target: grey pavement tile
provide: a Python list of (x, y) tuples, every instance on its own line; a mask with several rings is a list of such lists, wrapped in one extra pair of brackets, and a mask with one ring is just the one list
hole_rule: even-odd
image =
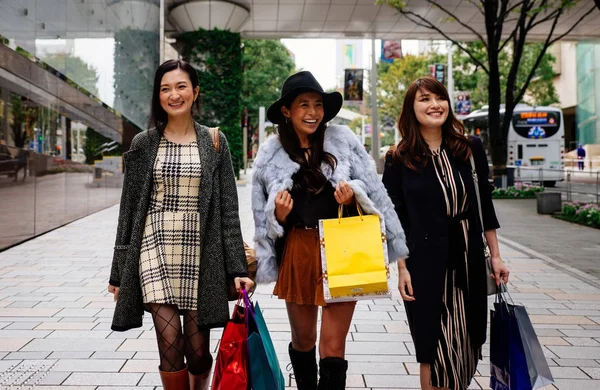
[(401, 343), (375, 342), (360, 342), (352, 341), (347, 343), (346, 348), (346, 354), (366, 354), (389, 355), (405, 355), (409, 354), (405, 346)]
[[(128, 339), (123, 342), (118, 349), (118, 351), (123, 351), (130, 352), (128, 351), (157, 352), (158, 350), (157, 345), (155, 340), (149, 339)], [(116, 341), (121, 342), (121, 340), (114, 339), (116, 340), (106, 340), (109, 341)]]
[[(142, 330), (134, 329), (123, 332), (116, 332), (118, 331), (107, 332), (109, 333), (107, 337), (110, 339), (135, 339), (140, 338), (140, 336), (145, 332)], [(153, 337), (156, 337), (155, 333)]]
[[(156, 359), (158, 355), (159, 357), (158, 350), (156, 347), (156, 351), (151, 351), (153, 352), (147, 351), (145, 351), (131, 352), (134, 353), (133, 359), (138, 360), (151, 360)], [(127, 352), (122, 352), (125, 353)]]
[(571, 337), (582, 337), (586, 338), (593, 337), (600, 337), (600, 330), (596, 330), (576, 329), (561, 329), (561, 332), (565, 334), (566, 336)]
[(598, 382), (594, 380), (590, 379), (555, 379), (555, 385), (558, 389), (563, 390), (594, 390), (598, 388)]
[(161, 386), (161, 381), (160, 376), (158, 372), (154, 372), (156, 373), (144, 373), (142, 378), (140, 382), (137, 384), (140, 386)]
[(33, 340), (29, 338), (24, 338), (22, 339), (4, 339), (0, 344), (0, 352), (11, 352), (20, 350), (22, 348), (30, 342)]
[(100, 386), (95, 389), (97, 390), (154, 390), (156, 386), (146, 386), (148, 387), (140, 386), (131, 387), (113, 386), (108, 387), (102, 386)]
[(25, 359), (29, 360), (33, 359), (35, 360), (40, 359), (44, 359), (48, 358), (51, 352), (43, 351), (41, 352), (11, 352), (3, 359), (8, 360), (21, 360)]
[(60, 359), (54, 367), (53, 371), (68, 372), (119, 372), (126, 362), (126, 360), (120, 359), (116, 360), (100, 359)]
[(39, 302), (29, 301), (22, 301), (20, 302), (14, 302), (6, 306), (6, 307), (11, 308), (31, 308), (36, 306)]
[(9, 330), (3, 329), (5, 330), (0, 330), (0, 339), (13, 338), (44, 338), (49, 335), (52, 331), (38, 330)]
[(0, 375), (1, 375), (14, 368), (18, 366), (21, 362), (22, 361), (16, 361), (0, 360)]
[(60, 318), (52, 317), (3, 317), (5, 318), (0, 317), (1, 320), (5, 322), (57, 322), (61, 319)]
[[(11, 324), (4, 327), (4, 330), (31, 330), (35, 328), (39, 325), (39, 322), (16, 322)], [(2, 328), (1, 325), (0, 328)]]
[(97, 351), (93, 353), (91, 357), (94, 359), (131, 359), (135, 356), (135, 352), (120, 352), (116, 351), (110, 352), (101, 351)]
[(364, 375), (365, 382), (367, 387), (373, 388), (404, 389), (409, 388), (413, 389), (420, 388), (419, 376), (399, 375)]
[(127, 372), (148, 373), (152, 373), (157, 372), (160, 362), (157, 355), (155, 360), (136, 359), (128, 360), (125, 365), (121, 368), (120, 372)]
[(369, 374), (374, 375), (378, 374), (385, 375), (396, 374), (401, 375), (406, 374), (406, 371), (403, 362), (350, 362), (348, 366), (348, 373), (358, 375), (365, 375)]
[(387, 333), (387, 331), (384, 325), (382, 324), (377, 325), (361, 324), (356, 324), (358, 325), (354, 325), (356, 329), (356, 332), (367, 333)]
[(86, 302), (80, 301), (49, 301), (47, 302), (41, 302), (39, 303), (34, 307), (39, 308), (65, 308), (63, 309), (70, 308), (86, 308)]
[(565, 358), (595, 359), (600, 359), (600, 348), (590, 347), (576, 347), (554, 346), (546, 347), (558, 356), (556, 357), (567, 359)]
[(600, 346), (600, 345), (597, 341), (592, 338), (581, 338), (569, 337), (565, 337), (564, 340), (570, 344), (574, 346), (591, 346), (589, 347), (597, 346), (595, 347)]
[(79, 323), (64, 322), (43, 322), (39, 324), (36, 328), (36, 330), (90, 330), (96, 326), (94, 323), (83, 323), (77, 322)]
[(600, 380), (600, 367), (581, 367), (581, 371), (582, 369), (587, 375), (593, 379)]
[(564, 367), (550, 366), (550, 370), (554, 379), (589, 379), (588, 375), (585, 374), (582, 370), (577, 367)]
[(88, 340), (85, 343), (78, 339), (34, 339), (30, 343), (21, 349), (24, 351), (115, 351), (121, 345), (122, 341), (120, 340), (96, 339)]
[(93, 353), (94, 352), (88, 351), (56, 351), (51, 353), (48, 357), (48, 359), (85, 359), (90, 358)]
[(36, 373), (29, 378), (27, 384), (30, 384), (36, 388), (49, 385), (56, 386), (60, 386), (71, 373), (67, 372), (39, 372), (41, 373)]
[(559, 366), (568, 367), (600, 367), (600, 365), (597, 361), (590, 359), (553, 359)]
[(75, 330), (77, 331), (69, 330), (56, 330), (46, 337), (48, 339), (106, 339), (110, 333), (109, 331), (93, 331)]
[(366, 342), (374, 341), (395, 343), (396, 342), (401, 342), (412, 341), (410, 334), (385, 333), (366, 333), (353, 333), (352, 336), (354, 341), (368, 341)]
[(143, 374), (135, 373), (89, 373), (77, 372), (70, 375), (64, 383), (66, 385), (76, 385), (113, 386), (133, 386), (137, 385)]
[(29, 318), (54, 316), (60, 310), (55, 308), (3, 308), (0, 312), (0, 320), (6, 321), (6, 318), (15, 317), (25, 317)]
[(63, 309), (56, 313), (55, 316), (60, 317), (75, 317), (88, 318), (93, 317), (100, 312), (100, 309)]

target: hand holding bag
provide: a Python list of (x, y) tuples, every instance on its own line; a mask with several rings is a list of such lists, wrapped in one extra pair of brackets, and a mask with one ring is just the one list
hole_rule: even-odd
[(248, 337), (246, 309), (240, 305), (243, 295), (238, 293), (238, 301), (235, 307), (231, 320), (227, 323), (223, 332), (216, 360), (211, 390), (239, 390), (250, 389), (248, 361), (248, 346), (247, 341)]
[(482, 236), (484, 253), (486, 269), (487, 291), (487, 295), (495, 295), (498, 291), (498, 287), (495, 279), (491, 276), (493, 273), (493, 269), (491, 261), (491, 255), (489, 247), (487, 240), (485, 236), (485, 231), (482, 214), (481, 203), (478, 181), (478, 177), (475, 166), (473, 155), (471, 153), (470, 160), (477, 201), (479, 217), (482, 231)]
[(285, 380), (279, 364), (276, 352), (265, 321), (258, 303), (252, 304), (245, 289), (243, 292), (247, 314), (248, 342), (251, 384), (252, 390), (285, 390)]
[(324, 298), (327, 303), (391, 297), (389, 282), (390, 277), (386, 233), (384, 222), (376, 215), (363, 215), (360, 206), (357, 201), (356, 205), (359, 215), (355, 217), (343, 217), (343, 205), (339, 205), (338, 218), (332, 219), (319, 220), (319, 229), (323, 278)]
[(490, 387), (494, 390), (535, 390), (553, 383), (553, 378), (541, 345), (526, 310), (524, 306), (514, 304), (510, 298), (510, 303), (504, 298), (503, 293), (499, 292), (494, 306), (495, 310), (491, 312), (492, 316), (490, 358), (491, 368)]

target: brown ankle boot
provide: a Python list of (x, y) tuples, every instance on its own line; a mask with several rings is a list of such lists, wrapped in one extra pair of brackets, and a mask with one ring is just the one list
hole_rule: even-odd
[(185, 368), (179, 371), (171, 372), (163, 371), (159, 369), (162, 384), (164, 390), (190, 390), (188, 371), (187, 365)]
[(190, 372), (189, 375), (189, 380), (190, 384), (189, 386), (189, 390), (209, 390), (210, 376), (211, 371), (212, 367), (212, 358), (211, 360), (211, 365), (207, 371), (203, 374), (195, 375)]

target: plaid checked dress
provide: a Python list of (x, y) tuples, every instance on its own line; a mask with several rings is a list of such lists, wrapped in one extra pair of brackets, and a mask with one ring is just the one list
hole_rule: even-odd
[(201, 166), (197, 141), (186, 144), (176, 144), (162, 137), (153, 169), (153, 189), (141, 247), (139, 271), (144, 303), (174, 304), (181, 310), (197, 310), (197, 301), (200, 260), (200, 219), (198, 207), (201, 173)]

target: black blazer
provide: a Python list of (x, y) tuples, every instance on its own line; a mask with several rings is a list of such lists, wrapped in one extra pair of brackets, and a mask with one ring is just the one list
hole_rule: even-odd
[[(441, 317), (443, 289), (449, 254), (449, 219), (446, 213), (445, 201), (432, 163), (418, 171), (413, 171), (400, 162), (394, 162), (390, 156), (386, 160), (383, 181), (404, 229), (410, 254), (406, 263), (411, 276), (415, 300), (411, 302), (404, 302), (419, 362), (430, 363), (436, 352), (441, 326)], [(486, 272), (475, 188), (470, 162), (454, 159), (454, 163), (461, 175), (467, 192), (469, 230), (468, 259), (469, 291), (466, 295), (468, 331), (475, 347), (481, 346), (486, 340), (487, 312)], [(499, 227), (491, 197), (492, 188), (488, 181), (489, 169), (487, 160), (481, 140), (476, 137), (471, 137), (471, 147), (479, 180), (482, 209), (485, 230), (497, 229)]]

